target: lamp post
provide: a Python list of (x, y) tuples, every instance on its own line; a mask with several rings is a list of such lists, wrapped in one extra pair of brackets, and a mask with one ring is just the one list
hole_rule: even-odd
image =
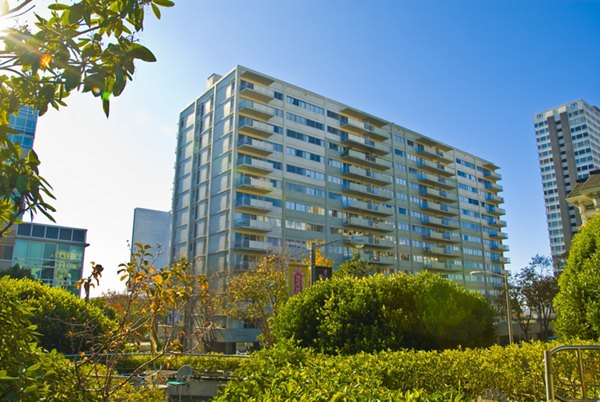
[(509, 344), (513, 343), (512, 321), (512, 317), (510, 303), (509, 287), (508, 280), (508, 272), (503, 270), (504, 274), (497, 274), (492, 272), (486, 271), (471, 271), (469, 275), (474, 275), (497, 277), (502, 279), (504, 283), (505, 296), (507, 316), (507, 324), (508, 328)]

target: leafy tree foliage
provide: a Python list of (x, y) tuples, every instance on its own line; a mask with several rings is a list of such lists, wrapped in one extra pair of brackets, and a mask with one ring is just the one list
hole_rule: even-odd
[(269, 324), (269, 317), (277, 314), (289, 297), (285, 273), (282, 269), (278, 269), (278, 257), (271, 254), (258, 263), (257, 268), (245, 272), (231, 279), (228, 284), (226, 313), (234, 318), (251, 323), (261, 330), (264, 343), (270, 345), (275, 341)]
[[(46, 200), (52, 197), (50, 185), (39, 175), (39, 160), (34, 151), (24, 155), (19, 145), (12, 144), (8, 136), (13, 131), (9, 126), (9, 115), (15, 115), (21, 106), (31, 106), (42, 115), (51, 107), (56, 108), (66, 105), (65, 100), (72, 91), (88, 92), (100, 99), (105, 113), (108, 117), (111, 97), (120, 95), (128, 82), (133, 78), (136, 60), (151, 62), (156, 60), (151, 51), (138, 42), (136, 34), (143, 30), (146, 12), (150, 8), (158, 19), (161, 15), (160, 7), (169, 7), (173, 5), (172, 0), (80, 0), (68, 4), (54, 3), (48, 6), (50, 14), (48, 18), (36, 14), (34, 26), (19, 26), (0, 33), (0, 117), (0, 237), (25, 213), (42, 213), (50, 218), (54, 210)], [(12, 18), (31, 10), (35, 4), (32, 0), (14, 1), (0, 0), (0, 19)]]
[(424, 273), (416, 276), (396, 275), (386, 277), (379, 275), (361, 278), (351, 277), (335, 277), (331, 280), (317, 283), (307, 290), (292, 297), (273, 320), (274, 332), (278, 339), (296, 339), (303, 347), (310, 347), (322, 352), (331, 354), (338, 353), (348, 354), (389, 349), (396, 350), (403, 348), (432, 349), (442, 349), (460, 346), (469, 347), (490, 345), (494, 339), (493, 323), (494, 311), (480, 296), (461, 288), (447, 280), (432, 274)]
[(34, 307), (23, 305), (11, 289), (18, 281), (3, 276), (0, 280), (0, 363), (0, 400), (9, 400), (36, 401), (43, 400), (70, 401), (72, 397), (72, 385), (74, 381), (74, 376), (67, 361), (58, 352), (45, 353), (37, 343), (37, 339), (35, 334), (36, 326), (31, 324), (34, 314)]
[(40, 345), (47, 350), (55, 349), (61, 353), (72, 354), (90, 350), (96, 342), (100, 341), (105, 333), (114, 325), (98, 308), (87, 304), (83, 301), (64, 289), (49, 287), (38, 282), (25, 279), (17, 280), (6, 277), (0, 279), (0, 287), (5, 294), (18, 300), (24, 308), (31, 308), (32, 314), (30, 318), (40, 334), (39, 339)]
[(569, 338), (596, 339), (600, 338), (600, 216), (596, 216), (587, 223), (573, 239), (565, 268), (559, 279), (559, 291), (554, 301), (556, 310), (555, 331), (562, 337)]
[(352, 258), (339, 265), (338, 269), (334, 274), (341, 277), (348, 276), (360, 278), (368, 276), (373, 273), (371, 266), (366, 262), (361, 259), (358, 253), (355, 253)]
[(33, 280), (35, 279), (31, 272), (31, 270), (27, 268), (21, 268), (19, 264), (15, 264), (6, 270), (0, 272), (0, 276), (7, 276), (16, 279), (26, 278), (27, 279)]
[(552, 263), (550, 258), (545, 256), (535, 255), (531, 260), (527, 267), (523, 268), (515, 277), (511, 284), (510, 289), (513, 313), (513, 316), (519, 324), (525, 336), (525, 340), (529, 340), (530, 325), (537, 320), (539, 327), (540, 340), (547, 340), (549, 336), (549, 326), (554, 315), (553, 300), (558, 291), (558, 284), (557, 280), (552, 273)]

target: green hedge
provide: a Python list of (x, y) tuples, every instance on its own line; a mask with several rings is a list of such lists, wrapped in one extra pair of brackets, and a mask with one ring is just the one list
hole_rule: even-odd
[[(230, 381), (219, 397), (219, 401), (277, 400), (329, 401), (338, 398), (345, 400), (395, 400), (452, 401), (471, 400), (481, 396), (485, 399), (497, 399), (504, 397), (512, 401), (543, 401), (545, 396), (543, 352), (559, 345), (558, 343), (534, 343), (505, 347), (495, 346), (484, 349), (461, 349), (438, 351), (385, 351), (372, 354), (363, 353), (346, 356), (332, 356), (315, 353), (311, 350), (282, 345), (254, 354), (236, 373), (237, 380)], [(577, 374), (574, 354), (558, 354), (554, 360), (554, 368), (561, 378), (557, 385), (559, 394), (569, 395)], [(590, 381), (600, 383), (600, 358), (588, 363)]]
[(97, 342), (101, 342), (103, 335), (116, 324), (104, 315), (103, 311), (97, 307), (87, 303), (64, 289), (51, 287), (28, 279), (14, 279), (3, 276), (0, 280), (0, 290), (10, 297), (16, 300), (25, 308), (32, 308), (32, 313), (30, 319), (31, 323), (37, 326), (40, 346), (47, 350), (56, 349), (59, 353), (74, 354), (88, 350)]

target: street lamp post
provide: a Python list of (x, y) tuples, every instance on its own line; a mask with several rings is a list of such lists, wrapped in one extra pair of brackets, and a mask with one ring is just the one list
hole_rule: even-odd
[(486, 271), (471, 271), (469, 275), (476, 275), (496, 277), (503, 279), (505, 293), (505, 297), (507, 316), (507, 324), (508, 328), (509, 344), (513, 343), (512, 318), (510, 302), (509, 288), (508, 279), (508, 272), (504, 271), (503, 270), (504, 274), (497, 274), (492, 272)]

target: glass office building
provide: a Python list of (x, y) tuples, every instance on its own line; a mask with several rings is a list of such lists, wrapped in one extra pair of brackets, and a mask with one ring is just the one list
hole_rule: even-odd
[(34, 277), (51, 286), (62, 287), (79, 296), (80, 292), (74, 285), (82, 276), (87, 231), (83, 229), (33, 223), (23, 223), (16, 226), (15, 235), (14, 250), (12, 254), (12, 266), (17, 264), (22, 268), (30, 269)]

